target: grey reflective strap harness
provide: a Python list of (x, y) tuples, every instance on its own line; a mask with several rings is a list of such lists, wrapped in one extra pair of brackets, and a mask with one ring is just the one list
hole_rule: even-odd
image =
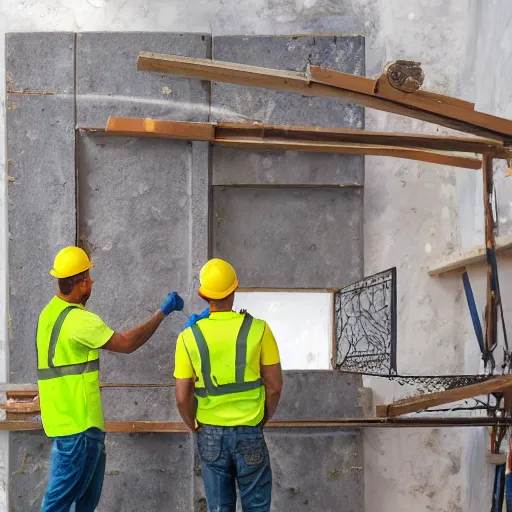
[(246, 313), (236, 340), (235, 375), (236, 382), (228, 384), (214, 385), (211, 375), (211, 367), (208, 347), (205, 338), (198, 325), (194, 324), (191, 328), (199, 351), (202, 373), (205, 388), (195, 388), (195, 394), (200, 397), (216, 396), (252, 390), (259, 388), (262, 384), (261, 378), (248, 382), (244, 381), (246, 363), (248, 334), (254, 318), (250, 315)]
[(99, 370), (99, 359), (82, 363), (55, 366), (53, 361), (54, 359), (58, 338), (64, 321), (67, 316), (77, 306), (68, 306), (60, 313), (52, 329), (48, 351), (48, 368), (40, 369), (38, 367), (38, 380), (46, 380), (71, 375), (78, 375)]

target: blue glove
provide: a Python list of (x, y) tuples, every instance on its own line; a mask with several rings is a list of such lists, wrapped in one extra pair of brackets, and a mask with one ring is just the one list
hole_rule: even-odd
[(183, 310), (184, 305), (184, 301), (177, 292), (170, 292), (162, 304), (161, 310), (165, 316), (169, 315), (173, 311), (179, 311)]
[(192, 314), (186, 324), (184, 328), (184, 330), (192, 326), (198, 321), (205, 318), (209, 317), (210, 313), (210, 310), (209, 305), (203, 312), (198, 315), (196, 314)]

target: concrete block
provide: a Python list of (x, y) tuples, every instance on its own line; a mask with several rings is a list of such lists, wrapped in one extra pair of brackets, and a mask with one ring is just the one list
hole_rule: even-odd
[(9, 177), (9, 288), (9, 303), (10, 325), (9, 335), (10, 367), (10, 381), (15, 382), (36, 382), (35, 335), (37, 320), (42, 309), (56, 292), (56, 282), (49, 274), (56, 253), (64, 246), (74, 244), (76, 227), (74, 102), (72, 96), (9, 94), (7, 101), (6, 113), (7, 123), (7, 173)]
[(143, 511), (166, 512), (170, 511), (187, 512), (191, 511), (192, 495), (191, 476), (193, 470), (191, 436), (177, 433), (169, 434), (157, 434), (114, 434), (106, 436), (107, 465), (104, 486), (98, 512), (139, 512)]
[[(90, 251), (96, 266), (92, 274), (96, 282), (88, 307), (97, 313), (115, 330), (124, 330), (138, 325), (158, 309), (162, 301), (170, 291), (177, 290), (186, 300), (185, 311), (172, 313), (146, 345), (130, 356), (102, 352), (102, 380), (107, 382), (168, 383), (172, 376), (175, 341), (191, 312), (189, 301), (193, 272), (190, 264), (192, 243), (190, 236), (194, 235), (194, 259), (198, 259), (197, 248), (207, 247), (206, 234), (207, 219), (197, 214), (201, 211), (206, 215), (207, 187), (197, 185), (197, 180), (207, 180), (208, 169), (192, 165), (193, 157), (192, 142), (151, 139), (138, 139), (100, 135), (82, 135), (80, 139), (79, 158), (80, 236)], [(194, 167), (194, 172), (205, 172), (204, 178), (190, 176)], [(203, 209), (193, 213), (195, 204), (201, 204)]]
[(171, 75), (137, 71), (137, 59), (140, 51), (174, 54), (203, 58), (211, 58), (211, 37), (205, 34), (177, 33), (100, 33), (77, 33), (77, 65), (76, 72), (77, 94), (77, 122), (79, 126), (105, 127), (108, 116), (142, 117), (194, 121), (208, 121), (210, 83), (176, 77)]
[(181, 421), (176, 405), (174, 391), (173, 387), (165, 388), (102, 388), (102, 400), (105, 419), (111, 421)]
[(74, 56), (75, 34), (63, 32), (54, 33), (50, 32), (29, 33), (6, 33), (6, 89), (8, 93), (12, 91), (23, 92), (43, 92), (49, 94), (74, 94)]
[(49, 458), (51, 447), (51, 442), (42, 431), (28, 432), (12, 432), (9, 437), (10, 471), (10, 510), (28, 512), (39, 512), (46, 489), (48, 479), (49, 463)]
[(212, 150), (212, 160), (213, 164), (212, 185), (302, 185), (325, 186), (363, 185), (363, 159), (357, 155), (342, 155), (331, 153), (311, 153), (288, 151), (247, 150), (214, 146)]
[(364, 511), (363, 474), (363, 445), (360, 431), (334, 430), (320, 434), (313, 430), (297, 433), (267, 433), (266, 437), (271, 459), (273, 474), (273, 495), (272, 512), (296, 510), (358, 512)]
[(290, 420), (333, 419), (348, 417), (362, 417), (362, 410), (356, 404), (359, 389), (363, 383), (360, 375), (347, 374), (331, 371), (286, 371), (284, 374), (283, 391), (275, 419)]
[[(318, 125), (326, 126), (343, 126), (355, 128), (364, 128), (364, 109), (339, 99), (300, 96), (292, 93), (213, 82), (212, 87), (212, 101), (211, 118), (215, 121), (234, 121), (251, 120), (274, 124)], [(241, 36), (214, 37), (213, 58), (219, 60), (294, 71), (305, 71), (308, 64), (319, 65), (348, 73), (364, 75), (364, 38), (359, 36), (306, 36), (284, 37), (258, 36), (251, 37)]]
[(242, 188), (214, 187), (212, 221), (213, 255), (229, 260), (237, 270), (241, 286), (252, 287), (300, 287), (309, 288), (340, 287), (356, 281), (363, 276), (362, 189), (280, 188)]

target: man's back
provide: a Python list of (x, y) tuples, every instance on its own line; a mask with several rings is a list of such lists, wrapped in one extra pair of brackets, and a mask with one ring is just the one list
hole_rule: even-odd
[[(180, 336), (177, 341), (175, 378), (185, 378), (197, 377), (196, 394), (198, 401), (197, 419), (199, 423), (222, 426), (257, 425), (262, 421), (265, 413), (265, 390), (261, 382), (261, 365), (271, 365), (279, 363), (279, 354), (273, 334), (268, 325), (262, 320), (230, 311), (212, 312), (210, 317), (199, 321), (196, 325), (185, 330)], [(204, 339), (206, 351), (202, 346), (198, 337)], [(209, 365), (209, 371), (205, 373), (205, 365)]]

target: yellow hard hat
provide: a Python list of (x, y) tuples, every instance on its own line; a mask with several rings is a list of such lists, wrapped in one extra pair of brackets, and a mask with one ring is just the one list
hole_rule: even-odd
[(79, 274), (88, 270), (94, 266), (83, 249), (73, 246), (68, 246), (57, 253), (54, 262), (54, 267), (50, 272), (51, 275), (57, 278), (67, 278)]
[(208, 261), (202, 268), (200, 272), (200, 282), (199, 295), (208, 299), (223, 299), (235, 291), (239, 283), (234, 268), (227, 262), (219, 258), (215, 258)]

